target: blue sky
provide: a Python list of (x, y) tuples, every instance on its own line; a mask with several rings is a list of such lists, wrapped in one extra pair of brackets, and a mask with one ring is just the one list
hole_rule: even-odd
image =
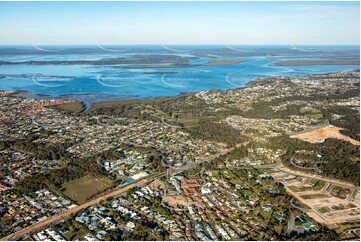
[(359, 2), (0, 2), (0, 44), (149, 44), (282, 44), (305, 45), (319, 44), (324, 45), (345, 45), (352, 44), (359, 45), (360, 39), (360, 7)]

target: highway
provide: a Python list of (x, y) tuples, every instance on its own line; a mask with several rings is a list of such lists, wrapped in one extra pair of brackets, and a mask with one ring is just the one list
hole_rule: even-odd
[[(88, 207), (95, 205), (101, 201), (108, 199), (108, 198), (123, 194), (130, 189), (136, 186), (141, 186), (165, 175), (172, 176), (187, 170), (193, 169), (201, 163), (208, 162), (220, 156), (228, 153), (234, 150), (234, 148), (230, 148), (218, 154), (212, 155), (208, 157), (204, 158), (202, 162), (189, 165), (185, 166), (181, 168), (175, 168), (171, 167), (166, 171), (157, 173), (144, 178), (132, 184), (119, 187), (115, 188), (108, 192), (97, 197), (92, 199), (85, 203), (70, 209), (62, 213), (56, 215), (38, 223), (24, 228), (14, 233), (0, 239), (2, 241), (16, 240), (25, 236), (31, 233), (63, 219), (70, 215)], [(170, 175), (168, 170), (171, 170)], [(239, 145), (236, 146), (239, 147)]]
[[(167, 166), (162, 160), (162, 164), (164, 168), (169, 168), (165, 171), (156, 173), (131, 184), (118, 187), (111, 190), (92, 199), (85, 203), (70, 209), (62, 213), (49, 218), (36, 224), (22, 229), (12, 234), (7, 236), (0, 239), (1, 241), (8, 240), (14, 240), (22, 238), (29, 234), (48, 226), (53, 223), (57, 222), (65, 218), (70, 215), (88, 207), (95, 205), (100, 202), (112, 197), (123, 194), (133, 187), (146, 185), (145, 184), (163, 176), (172, 176), (185, 171), (196, 168), (199, 164), (203, 163), (208, 162), (218, 157), (226, 154), (231, 152), (236, 148), (231, 148), (219, 153), (201, 159), (202, 161), (197, 163), (185, 165), (185, 166), (177, 168)], [(273, 169), (284, 172), (289, 174), (298, 175), (313, 179), (318, 179), (323, 180), (330, 183), (353, 189), (349, 197), (353, 198), (357, 193), (359, 189), (353, 185), (345, 182), (323, 177), (316, 175), (304, 174), (306, 173), (291, 170), (279, 164), (268, 164), (270, 165), (252, 166), (229, 167), (227, 168), (244, 169)], [(239, 147), (240, 145), (235, 146)]]
[(352, 189), (356, 189), (358, 192), (360, 188), (350, 183), (344, 181), (338, 180), (331, 178), (320, 176), (321, 175), (311, 174), (305, 173), (300, 171), (292, 170), (288, 168), (283, 165), (279, 164), (278, 163), (276, 167), (275, 165), (275, 169), (277, 169), (285, 173), (291, 174), (292, 175), (301, 176), (306, 178), (313, 179), (322, 180), (333, 185), (335, 185)]
[(160, 177), (166, 173), (164, 172), (160, 172), (145, 178), (129, 185), (118, 187), (112, 190), (105, 194), (95, 198), (83, 204), (70, 209), (62, 213), (49, 218), (34, 225), (29, 226), (1, 239), (2, 241), (7, 240), (15, 240), (25, 236), (33, 232), (49, 225), (55, 222), (59, 221), (72, 214), (77, 212), (90, 206), (95, 205), (99, 202), (111, 197), (119, 195), (123, 193), (136, 186), (140, 186), (156, 178)]

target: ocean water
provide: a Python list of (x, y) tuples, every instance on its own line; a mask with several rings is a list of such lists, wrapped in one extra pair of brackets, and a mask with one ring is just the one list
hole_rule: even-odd
[(101, 101), (127, 99), (138, 99), (166, 96), (175, 96), (183, 93), (217, 89), (222, 90), (243, 87), (250, 81), (258, 78), (280, 76), (301, 76), (324, 73), (344, 71), (358, 70), (360, 65), (316, 65), (294, 66), (276, 66), (276, 62), (290, 60), (342, 60), (359, 59), (359, 46), (166, 46), (162, 46), (85, 46), (0, 46), (0, 61), (8, 62), (70, 60), (96, 60), (106, 58), (130, 58), (134, 55), (172, 55), (186, 57), (191, 57), (187, 64), (202, 64), (208, 61), (231, 60), (246, 60), (242, 63), (226, 65), (161, 68), (150, 67), (136, 68), (126, 68), (124, 64), (122, 69), (113, 67), (117, 65), (62, 65), (46, 64), (42, 65), (26, 64), (14, 64), (0, 65), (0, 90), (25, 90), (42, 97), (78, 99), (87, 103)]

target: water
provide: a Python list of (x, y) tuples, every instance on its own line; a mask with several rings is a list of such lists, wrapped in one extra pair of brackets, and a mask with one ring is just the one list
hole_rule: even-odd
[(102, 101), (123, 99), (148, 98), (163, 96), (173, 96), (188, 92), (196, 92), (204, 90), (225, 89), (244, 87), (248, 82), (257, 78), (279, 76), (298, 76), (360, 69), (358, 65), (316, 65), (294, 66), (279, 66), (273, 65), (279, 61), (313, 59), (329, 60), (340, 59), (359, 59), (359, 46), (135, 46), (66, 46), (62, 47), (14, 46), (0, 46), (0, 61), (13, 62), (32, 61), (75, 60), (96, 60), (104, 58), (133, 58), (133, 55), (170, 55), (188, 57), (193, 57), (187, 63), (192, 64), (200, 64), (208, 61), (223, 60), (247, 60), (242, 63), (229, 65), (162, 68), (152, 66), (148, 68), (113, 68), (117, 65), (56, 65), (52, 64), (40, 65), (0, 65), (0, 90), (25, 90), (35, 94), (52, 98), (66, 98), (77, 99), (88, 103)]

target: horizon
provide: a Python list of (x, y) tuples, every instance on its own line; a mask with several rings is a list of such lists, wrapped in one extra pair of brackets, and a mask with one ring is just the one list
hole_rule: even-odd
[(360, 2), (270, 2), (101, 2), (0, 2), (0, 30), (3, 36), (0, 41), (0, 45), (120, 45), (223, 45), (326, 45), (360, 45)]

